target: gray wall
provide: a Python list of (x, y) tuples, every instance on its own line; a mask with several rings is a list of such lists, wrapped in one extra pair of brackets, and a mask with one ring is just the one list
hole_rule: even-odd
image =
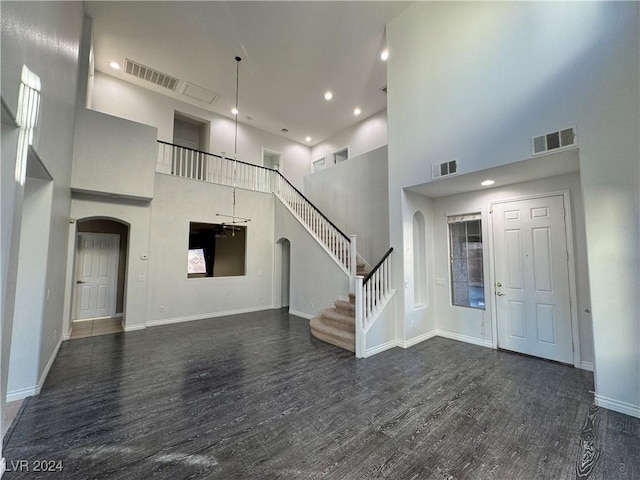
[(375, 265), (389, 248), (389, 228), (387, 147), (383, 146), (308, 176), (304, 180), (304, 194), (337, 226), (347, 234), (358, 234), (357, 250), (371, 265)]
[[(2, 98), (14, 116), (17, 111), (21, 71), (24, 64), (39, 77), (42, 85), (39, 123), (35, 132), (33, 146), (53, 179), (52, 205), (50, 213), (51, 233), (40, 241), (49, 251), (46, 269), (45, 289), (40, 326), (41, 337), (37, 373), (39, 385), (61, 340), (66, 285), (60, 279), (65, 277), (69, 224), (71, 163), (78, 69), (78, 55), (82, 30), (83, 16), (82, 4), (78, 2), (2, 2), (2, 70), (1, 84)], [(11, 232), (11, 237), (3, 237), (1, 252), (3, 259), (17, 259), (20, 240), (20, 228), (24, 187), (14, 176), (16, 153), (10, 134), (3, 128), (2, 173), (2, 232)], [(8, 367), (9, 340), (11, 336), (12, 308), (15, 296), (6, 288), (3, 294), (2, 400), (5, 396)], [(3, 262), (2, 285), (15, 285), (18, 265)]]
[[(639, 23), (638, 2), (418, 2), (396, 17), (387, 27), (387, 42), (392, 53), (388, 63), (389, 189), (391, 244), (398, 249), (406, 248), (401, 225), (411, 220), (410, 212), (402, 210), (401, 188), (431, 181), (430, 165), (457, 158), (460, 173), (473, 172), (530, 158), (530, 137), (576, 125), (579, 145), (581, 187), (584, 201), (594, 340), (596, 403), (640, 417), (640, 268), (638, 241), (640, 233), (640, 158)], [(395, 279), (400, 285), (406, 279), (404, 270), (395, 270)]]

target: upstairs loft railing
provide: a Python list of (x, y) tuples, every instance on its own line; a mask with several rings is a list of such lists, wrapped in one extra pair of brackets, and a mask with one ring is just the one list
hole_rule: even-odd
[[(218, 155), (183, 147), (158, 140), (158, 151), (156, 172), (207, 182), (233, 186), (234, 180), (234, 160)], [(258, 165), (237, 161), (235, 166), (236, 172), (235, 183), (237, 187), (267, 193), (273, 193), (274, 170)]]
[(156, 171), (162, 173), (208, 182), (230, 186), (234, 186), (234, 167), (235, 169), (235, 187), (275, 194), (281, 201), (307, 228), (333, 257), (350, 278), (350, 293), (354, 292), (355, 284), (356, 258), (356, 245), (355, 236), (349, 236), (343, 232), (333, 223), (277, 170), (241, 161), (235, 161), (222, 156), (183, 147), (158, 140), (158, 155)]
[(390, 297), (392, 293), (391, 282), (391, 253), (394, 251), (392, 246), (366, 277), (359, 276), (355, 278), (356, 320), (356, 355), (363, 358), (366, 354), (364, 337), (382, 308)]

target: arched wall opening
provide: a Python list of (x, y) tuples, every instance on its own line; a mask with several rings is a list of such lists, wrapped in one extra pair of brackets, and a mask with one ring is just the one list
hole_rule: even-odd
[(280, 238), (275, 245), (274, 268), (274, 285), (273, 304), (274, 308), (280, 308), (289, 307), (290, 303), (290, 241), (285, 238)]
[(425, 220), (423, 215), (420, 211), (416, 211), (414, 215), (412, 224), (413, 228), (413, 260), (414, 282), (414, 303), (415, 307), (427, 305), (428, 301), (427, 289), (426, 254), (426, 241)]

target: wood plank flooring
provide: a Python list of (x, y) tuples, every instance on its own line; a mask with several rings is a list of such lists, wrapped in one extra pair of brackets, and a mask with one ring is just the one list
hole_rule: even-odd
[(640, 420), (591, 406), (593, 382), (591, 373), (561, 365), (436, 337), (406, 350), (396, 348), (365, 360), (356, 360), (352, 354), (311, 337), (307, 321), (276, 310), (159, 327), (64, 342), (40, 396), (29, 398), (5, 440), (4, 454), (10, 471), (17, 460), (62, 460), (63, 472), (38, 473), (14, 470), (6, 474), (6, 479), (373, 479), (600, 479), (640, 479)]

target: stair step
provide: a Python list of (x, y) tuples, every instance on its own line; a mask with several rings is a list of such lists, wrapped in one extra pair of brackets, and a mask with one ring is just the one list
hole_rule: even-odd
[(352, 332), (348, 332), (329, 324), (327, 324), (324, 316), (314, 318), (310, 322), (310, 327), (312, 335), (320, 340), (350, 351), (355, 353), (355, 334)]
[(344, 300), (340, 299), (335, 302), (335, 307), (338, 312), (346, 315), (355, 317), (355, 304), (350, 302), (349, 300)]
[(346, 315), (338, 312), (336, 308), (329, 308), (322, 311), (321, 317), (323, 318), (325, 324), (331, 325), (339, 329), (349, 332), (355, 332), (355, 315)]

